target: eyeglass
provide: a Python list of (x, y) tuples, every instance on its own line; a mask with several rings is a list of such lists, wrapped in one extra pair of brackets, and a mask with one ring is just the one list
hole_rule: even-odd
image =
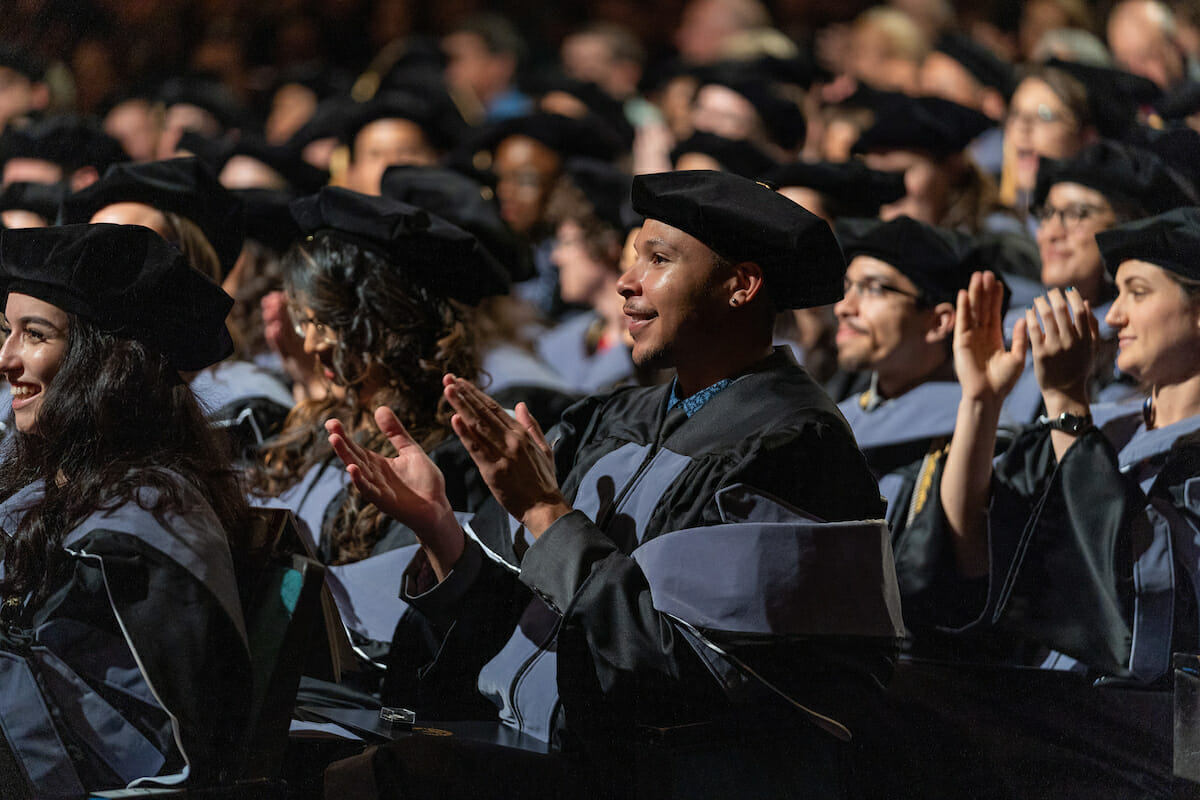
[(318, 338), (326, 344), (336, 344), (336, 339), (326, 326), (309, 317), (305, 316), (298, 310), (289, 306), (288, 311), (296, 335), (302, 339), (307, 338), (307, 330), (309, 326), (313, 326)]
[(1047, 205), (1034, 209), (1033, 213), (1039, 224), (1044, 225), (1056, 216), (1064, 228), (1072, 228), (1096, 214), (1106, 211), (1105, 207), (1084, 203), (1074, 203), (1061, 208), (1057, 208)]
[(1054, 111), (1046, 104), (1042, 103), (1032, 112), (1011, 111), (1006, 119), (1008, 123), (1019, 123), (1032, 126), (1036, 123), (1049, 124), (1060, 122), (1072, 122), (1072, 117), (1067, 114)]
[(911, 293), (901, 288), (887, 284), (876, 278), (869, 278), (862, 280), (852, 280), (846, 277), (843, 282), (843, 294), (848, 295), (854, 292), (861, 298), (879, 299), (889, 294), (894, 294), (910, 298), (920, 302), (920, 293)]

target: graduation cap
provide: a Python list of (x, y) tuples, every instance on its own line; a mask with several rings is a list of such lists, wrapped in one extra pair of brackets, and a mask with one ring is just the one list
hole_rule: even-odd
[(111, 165), (129, 160), (127, 155), (118, 141), (104, 132), (94, 120), (67, 114), (47, 117), (20, 128), (8, 127), (0, 138), (0, 162), (18, 158), (26, 158), (47, 161), (61, 166), (67, 175), (85, 166), (93, 166), (101, 173)]
[(855, 153), (894, 149), (927, 152), (937, 156), (946, 156), (963, 151), (978, 135), (995, 125), (994, 121), (980, 112), (941, 98), (931, 97), (910, 97), (893, 93), (874, 93), (866, 102), (875, 112), (875, 120), (872, 126), (863, 133), (853, 147)]
[(208, 165), (217, 176), (231, 158), (239, 155), (249, 157), (262, 163), (280, 176), (289, 188), (301, 193), (314, 192), (329, 182), (329, 173), (306, 162), (297, 148), (286, 144), (280, 145), (270, 145), (260, 136), (252, 135), (212, 138), (193, 131), (186, 131), (181, 135), (178, 147), (194, 154)]
[(567, 159), (564, 170), (570, 180), (582, 193), (599, 219), (618, 231), (626, 232), (625, 223), (629, 216), (626, 210), (630, 203), (633, 176), (607, 162), (584, 158)]
[[(580, 156), (611, 161), (624, 151), (624, 145), (619, 136), (600, 118), (593, 115), (577, 118), (542, 112), (502, 121), (482, 131), (463, 147), (467, 168), (490, 169), (490, 154), (505, 140), (513, 136), (526, 136), (539, 142), (563, 157)], [(488, 158), (480, 159), (474, 157), (481, 152), (488, 154)]]
[[(396, 89), (427, 96), (436, 93), (448, 96), (444, 79), (445, 57), (438, 40), (427, 35), (411, 34), (386, 45), (373, 60), (369, 69), (359, 78), (354, 88), (354, 94), (360, 100), (367, 96)], [(374, 92), (367, 93), (370, 88), (369, 76), (373, 73), (378, 83)]]
[(969, 248), (970, 238), (952, 230), (933, 226), (902, 216), (887, 222), (864, 218), (838, 220), (837, 233), (847, 262), (860, 255), (871, 256), (894, 267), (916, 285), (925, 304), (934, 305), (944, 302), (955, 302), (958, 290), (968, 287), (971, 271), (963, 266), (963, 257)]
[(508, 275), (500, 264), (472, 234), (421, 208), (386, 197), (367, 196), (339, 187), (326, 187), (316, 194), (293, 201), (291, 211), (302, 232), (309, 235), (322, 231), (378, 253), (397, 268), (408, 270), (430, 289), (468, 304), (476, 304), (484, 297), (506, 293), (509, 285)]
[(1156, 216), (1124, 224), (1095, 235), (1106, 269), (1115, 277), (1118, 268), (1123, 261), (1134, 259), (1149, 262), (1176, 274), (1200, 282), (1200, 207), (1181, 207)]
[(272, 83), (272, 95), (285, 86), (294, 84), (304, 87), (315, 94), (319, 102), (334, 96), (347, 94), (350, 90), (353, 81), (351, 75), (344, 70), (330, 66), (322, 62), (308, 62), (287, 68), (281, 71)]
[(1200, 111), (1200, 81), (1186, 81), (1168, 92), (1155, 103), (1155, 109), (1161, 118), (1168, 121), (1183, 120)]
[(1155, 105), (1162, 97), (1162, 90), (1150, 80), (1119, 69), (1085, 64), (1053, 58), (1044, 65), (1065, 72), (1078, 80), (1085, 88), (1093, 124), (1103, 137), (1120, 138), (1126, 128), (1135, 123), (1140, 109)]
[(779, 188), (792, 186), (809, 188), (830, 199), (834, 216), (868, 217), (877, 215), (881, 206), (899, 200), (907, 193), (903, 172), (885, 172), (871, 169), (859, 160), (838, 163), (822, 162), (815, 163), (797, 162), (777, 165), (756, 177)]
[(448, 99), (443, 103), (437, 103), (434, 98), (403, 91), (396, 90), (379, 94), (365, 102), (342, 107), (342, 117), (337, 133), (339, 140), (351, 146), (360, 131), (369, 124), (384, 119), (400, 119), (410, 121), (421, 128), (429, 145), (439, 151), (451, 150), (468, 134), (469, 126)]
[(773, 168), (777, 162), (750, 141), (744, 140), (733, 140), (709, 132), (696, 132), (672, 149), (670, 157), (672, 163), (677, 162), (682, 155), (689, 153), (700, 153), (715, 159), (724, 170), (750, 179), (756, 179)]
[(768, 294), (778, 309), (813, 307), (832, 303), (841, 298), (845, 263), (837, 241), (826, 222), (761, 183), (728, 173), (712, 171), (680, 171), (636, 176), (633, 181), (632, 204), (635, 211), (648, 219), (655, 219), (691, 235), (723, 257), (736, 262), (755, 262), (763, 269)]
[(348, 116), (354, 113), (360, 104), (347, 95), (335, 95), (319, 102), (317, 108), (307, 122), (298, 129), (285, 144), (299, 151), (312, 142), (341, 136)]
[(946, 32), (940, 36), (934, 46), (935, 50), (944, 54), (958, 63), (981, 85), (999, 91), (1006, 100), (1010, 98), (1016, 87), (1015, 72), (1012, 65), (1000, 58), (990, 50), (968, 36), (954, 32)]
[(623, 103), (606, 92), (596, 83), (578, 80), (553, 72), (537, 74), (522, 83), (522, 90), (539, 98), (556, 92), (568, 95), (576, 99), (591, 112), (602, 118), (628, 143), (632, 144), (634, 132), (625, 115)]
[(27, 49), (11, 42), (0, 42), (0, 67), (7, 68), (19, 73), (27, 78), (32, 82), (42, 82), (45, 78), (47, 67), (45, 62)]
[(1191, 189), (1196, 196), (1200, 196), (1200, 132), (1181, 124), (1174, 124), (1160, 129), (1154, 128), (1144, 125), (1136, 125), (1127, 130), (1122, 141), (1135, 147), (1154, 153)]
[(774, 142), (785, 149), (792, 149), (804, 141), (807, 127), (803, 111), (794, 98), (787, 96), (781, 83), (749, 64), (724, 64), (701, 73), (700, 89), (708, 85), (718, 85), (726, 87), (742, 96), (753, 105), (762, 120), (767, 133)]
[(1034, 199), (1037, 206), (1044, 203), (1052, 186), (1058, 183), (1076, 183), (1100, 192), (1113, 205), (1129, 205), (1139, 214), (1153, 214), (1197, 202), (1193, 190), (1175, 175), (1164, 162), (1151, 152), (1115, 141), (1101, 140), (1086, 147), (1071, 159), (1058, 160), (1040, 159)]
[(46, 220), (48, 224), (53, 224), (57, 218), (60, 206), (66, 194), (63, 184), (50, 184), (15, 182), (7, 185), (0, 193), (0, 211), (19, 210), (32, 212)]
[(67, 197), (63, 205), (63, 221), (67, 223), (87, 223), (97, 211), (115, 203), (130, 202), (145, 204), (163, 212), (171, 212), (189, 220), (198, 226), (214, 249), (225, 274), (232, 269), (241, 251), (243, 236), (242, 206), (237, 198), (221, 186), (212, 170), (197, 157), (188, 157), (134, 164), (119, 164), (110, 168), (99, 181)]
[(181, 104), (193, 105), (209, 113), (226, 129), (245, 127), (247, 113), (230, 90), (216, 78), (208, 75), (199, 74), (169, 77), (159, 86), (155, 94), (157, 101), (168, 107)]
[(199, 370), (227, 357), (234, 349), (224, 321), (234, 301), (213, 282), (187, 264), (179, 251), (147, 227), (132, 225), (80, 224), (55, 227), (0, 231), (0, 293), (21, 292), (94, 322), (104, 331), (141, 342), (166, 356), (175, 368), (186, 371)]
[(279, 254), (285, 253), (293, 244), (301, 239), (303, 235), (291, 214), (289, 205), (298, 196), (290, 191), (262, 188), (234, 189), (229, 191), (242, 203), (245, 235), (245, 239), (257, 241)]
[(532, 278), (534, 271), (531, 253), (501, 217), (491, 188), (467, 176), (446, 167), (406, 165), (395, 165), (385, 169), (381, 183), (382, 195), (426, 210), (473, 234), (507, 270), (513, 282)]

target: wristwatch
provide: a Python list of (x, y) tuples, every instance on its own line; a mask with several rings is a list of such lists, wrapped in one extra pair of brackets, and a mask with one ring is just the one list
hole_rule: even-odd
[(1044, 415), (1038, 418), (1038, 423), (1053, 430), (1061, 431), (1075, 435), (1081, 434), (1094, 427), (1091, 414), (1077, 415), (1064, 412), (1054, 419)]

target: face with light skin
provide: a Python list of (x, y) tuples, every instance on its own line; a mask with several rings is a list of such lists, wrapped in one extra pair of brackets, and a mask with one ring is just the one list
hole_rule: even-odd
[(1017, 188), (1031, 192), (1036, 185), (1039, 158), (1062, 159), (1075, 155), (1081, 147), (1079, 124), (1072, 112), (1047, 83), (1035, 77), (1029, 77), (1019, 85), (1010, 102), (1008, 119), (1004, 127), (1004, 145), (1005, 159), (1014, 166)]
[(719, 270), (714, 252), (699, 240), (683, 231), (658, 220), (647, 218), (635, 242), (637, 256), (633, 264), (620, 278), (616, 287), (624, 299), (629, 331), (634, 341), (632, 359), (638, 367), (662, 368), (692, 363), (702, 358), (723, 335), (721, 321), (730, 312), (730, 300), (737, 283), (732, 269)]
[(695, 98), (692, 111), (692, 126), (694, 130), (711, 133), (733, 140), (756, 140), (760, 138), (761, 123), (757, 112), (751, 102), (739, 93), (725, 86), (711, 84), (701, 87)]
[(1111, 14), (1107, 24), (1107, 38), (1114, 59), (1121, 68), (1152, 81), (1162, 89), (1167, 90), (1184, 78), (1185, 71), (1183, 53), (1177, 44), (1171, 40), (1166, 27), (1169, 23), (1169, 10), (1160, 4), (1143, 0), (1128, 0), (1117, 5)]
[(1048, 287), (1075, 287), (1083, 298), (1098, 306), (1104, 291), (1104, 267), (1095, 234), (1112, 227), (1117, 221), (1112, 209), (1102, 193), (1080, 184), (1063, 182), (1052, 185), (1044, 204), (1048, 208), (1063, 210), (1076, 206), (1088, 209), (1088, 215), (1073, 225), (1066, 224), (1061, 215), (1056, 214), (1039, 225), (1036, 237), (1042, 265), (1041, 280)]
[(138, 225), (149, 228), (165, 238), (169, 238), (169, 232), (164, 214), (150, 205), (136, 202), (120, 202), (103, 207), (93, 215), (89, 222), (94, 224), (101, 223)]
[(387, 118), (373, 121), (364, 127), (355, 137), (352, 160), (348, 172), (349, 188), (364, 194), (379, 196), (381, 189), (381, 181), (383, 173), (389, 165), (433, 166), (437, 161), (437, 153), (429, 144), (421, 127), (409, 119)]
[(1200, 303), (1193, 298), (1163, 269), (1154, 264), (1138, 260), (1128, 260), (1121, 263), (1116, 274), (1118, 294), (1104, 319), (1116, 331), (1119, 348), (1116, 364), (1119, 369), (1145, 384), (1157, 387), (1186, 381), (1200, 373)]
[(161, 133), (161, 124), (160, 115), (149, 101), (137, 97), (118, 104), (106, 115), (103, 125), (105, 132), (119, 141), (132, 160), (136, 162), (155, 160), (158, 140)]
[(676, 171), (698, 170), (723, 171), (723, 168), (717, 160), (708, 154), (697, 152), (687, 152), (681, 154), (676, 160), (674, 167)]
[(69, 328), (69, 319), (65, 311), (49, 303), (30, 296), (14, 292), (9, 295), (5, 307), (4, 331), (6, 338), (0, 350), (0, 370), (11, 386), (14, 425), (23, 433), (34, 433), (37, 428), (37, 416), (45, 394), (61, 366), (66, 352)]
[(792, 200), (807, 210), (823, 219), (831, 225), (835, 222), (826, 209), (824, 200), (820, 192), (808, 187), (792, 186), (781, 186), (777, 192)]
[(922, 93), (929, 96), (941, 97), (969, 108), (979, 109), (981, 86), (960, 62), (939, 51), (933, 51), (927, 55), (920, 69), (920, 81)]
[(63, 168), (56, 163), (42, 159), (18, 157), (10, 159), (3, 164), (2, 180), (4, 185), (23, 182), (28, 183), (51, 184), (61, 182), (65, 177)]
[(880, 208), (879, 217), (886, 222), (904, 215), (931, 225), (938, 225), (946, 208), (949, 187), (943, 164), (925, 154), (907, 150), (892, 150), (865, 154), (864, 160), (869, 168), (887, 172), (904, 172), (905, 196)]
[[(915, 298), (919, 293), (915, 284), (894, 266), (872, 256), (858, 254), (848, 264), (845, 280), (850, 287), (860, 284), (887, 287), (875, 297), (851, 287), (833, 307), (839, 324), (836, 337), (839, 367), (848, 371), (869, 370), (878, 373), (881, 385), (907, 384), (920, 379), (944, 362), (947, 356), (945, 344), (953, 329), (953, 307), (945, 302), (931, 309), (919, 307)], [(945, 316), (948, 312), (950, 317), (948, 326)]]
[(46, 219), (34, 212), (21, 209), (10, 209), (0, 213), (0, 220), (5, 228), (12, 229), (34, 228), (47, 227), (49, 223)]
[(567, 220), (558, 226), (555, 246), (552, 252), (552, 259), (559, 271), (561, 297), (565, 302), (592, 305), (608, 283), (616, 274), (614, 267), (593, 257), (585, 244), (583, 231), (575, 221)]
[(218, 178), (222, 186), (229, 189), (248, 189), (263, 188), (279, 190), (287, 190), (287, 182), (280, 174), (263, 162), (253, 157), (241, 153), (231, 157), (222, 168)]

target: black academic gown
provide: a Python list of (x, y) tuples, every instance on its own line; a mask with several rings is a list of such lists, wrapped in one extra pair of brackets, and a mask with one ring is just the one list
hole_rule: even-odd
[[(60, 580), (43, 600), (26, 600), (13, 621), (0, 629), (0, 779), (6, 795), (23, 796), (19, 781), (27, 781), (34, 797), (83, 797), (86, 790), (120, 788), (140, 778), (159, 776), (165, 781), (213, 782), (225, 765), (241, 756), (235, 749), (250, 697), (249, 653), (231, 557), (222, 526), (200, 498), (186, 514), (157, 516), (134, 502), (94, 514), (65, 536), (63, 546), (70, 558)], [(42, 492), (40, 484), (26, 488), (0, 505), (0, 528), (11, 532)], [(143, 488), (145, 505), (152, 506), (153, 490)]]
[(989, 519), (992, 568), (987, 608), (980, 622), (1020, 635), (1071, 657), (1094, 673), (1144, 683), (1158, 680), (1167, 672), (1172, 651), (1194, 652), (1200, 641), (1195, 590), (1200, 564), (1200, 416), (1160, 429), (1146, 430), (1136, 409), (1079, 436), (1060, 463), (1054, 457), (1048, 429), (1033, 427), (1021, 434), (996, 468)]
[[(712, 720), (738, 706), (785, 709), (803, 726), (810, 719), (779, 700), (744, 668), (820, 714), (839, 715), (863, 701), (887, 674), (901, 624), (884, 525), (838, 528), (820, 544), (795, 531), (819, 521), (880, 519), (885, 511), (874, 480), (834, 404), (787, 352), (777, 351), (709, 400), (693, 417), (666, 408), (670, 387), (619, 390), (572, 406), (551, 436), (562, 491), (575, 508), (534, 541), (495, 505), (472, 519), (466, 551), (450, 575), (435, 586), (427, 562), (419, 554), (404, 576), (404, 594), (414, 609), (398, 626), (384, 692), (386, 702), (411, 706), (427, 718), (492, 717), (535, 737), (582, 749), (613, 766), (629, 753), (635, 724)], [(714, 597), (740, 594), (739, 611), (715, 607)], [(820, 581), (827, 604), (795, 594)], [(720, 632), (727, 658), (706, 646)], [(827, 547), (847, 549), (835, 557)]]

